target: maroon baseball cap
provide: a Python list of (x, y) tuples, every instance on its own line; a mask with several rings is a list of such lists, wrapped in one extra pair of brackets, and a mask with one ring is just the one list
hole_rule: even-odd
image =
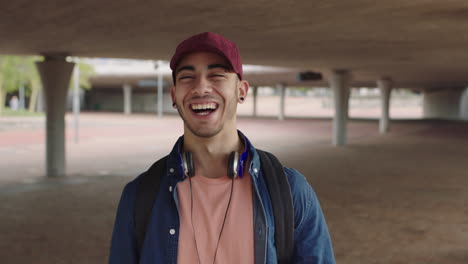
[(239, 77), (242, 80), (243, 73), (241, 60), (240, 56), (239, 51), (235, 43), (228, 39), (220, 35), (210, 32), (205, 32), (193, 36), (181, 42), (177, 47), (175, 53), (172, 58), (170, 62), (170, 67), (173, 72), (173, 79), (175, 80), (174, 72), (180, 61), (187, 55), (191, 53), (198, 52), (210, 52), (215, 53), (226, 58), (230, 65), (232, 69)]

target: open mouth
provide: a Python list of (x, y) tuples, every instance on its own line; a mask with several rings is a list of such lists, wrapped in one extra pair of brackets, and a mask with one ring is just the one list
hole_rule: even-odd
[(204, 116), (208, 115), (217, 110), (218, 106), (218, 104), (214, 103), (202, 103), (198, 104), (191, 104), (190, 107), (191, 109), (195, 114), (200, 116)]

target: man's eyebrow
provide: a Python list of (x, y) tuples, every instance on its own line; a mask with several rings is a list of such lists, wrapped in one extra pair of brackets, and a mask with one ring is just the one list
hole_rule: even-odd
[(227, 66), (222, 64), (210, 64), (212, 65), (208, 65), (208, 69), (218, 68), (222, 68), (228, 71), (231, 69)]
[(193, 71), (196, 69), (192, 66), (184, 66), (180, 67), (178, 70), (177, 68), (176, 74), (180, 72), (181, 71), (185, 70), (189, 70)]

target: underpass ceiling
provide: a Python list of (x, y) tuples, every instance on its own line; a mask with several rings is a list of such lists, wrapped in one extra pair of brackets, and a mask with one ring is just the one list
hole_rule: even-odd
[(425, 0), (405, 0), (383, 1), (356, 0), (342, 1), (250, 1), (244, 0), (220, 2), (211, 0), (199, 1), (158, 1), (90, 0), (70, 1), (48, 0), (39, 1), (17, 0), (0, 3), (0, 54), (28, 54), (65, 53), (75, 56), (150, 59), (170, 59), (178, 42), (195, 33), (210, 31), (219, 33), (235, 41), (240, 48), (244, 63), (263, 65), (282, 66), (327, 71), (331, 69), (348, 69), (352, 71), (355, 85), (375, 85), (375, 79), (382, 77), (394, 78), (397, 86), (413, 88), (450, 88), (468, 85), (468, 1), (462, 0), (433, 1)]

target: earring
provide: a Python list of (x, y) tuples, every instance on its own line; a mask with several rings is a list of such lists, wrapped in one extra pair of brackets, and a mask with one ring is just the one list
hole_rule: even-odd
[(246, 99), (244, 97), (240, 97), (240, 99), (242, 102)]
[(173, 109), (174, 108), (176, 108), (176, 103), (174, 101), (172, 104)]

